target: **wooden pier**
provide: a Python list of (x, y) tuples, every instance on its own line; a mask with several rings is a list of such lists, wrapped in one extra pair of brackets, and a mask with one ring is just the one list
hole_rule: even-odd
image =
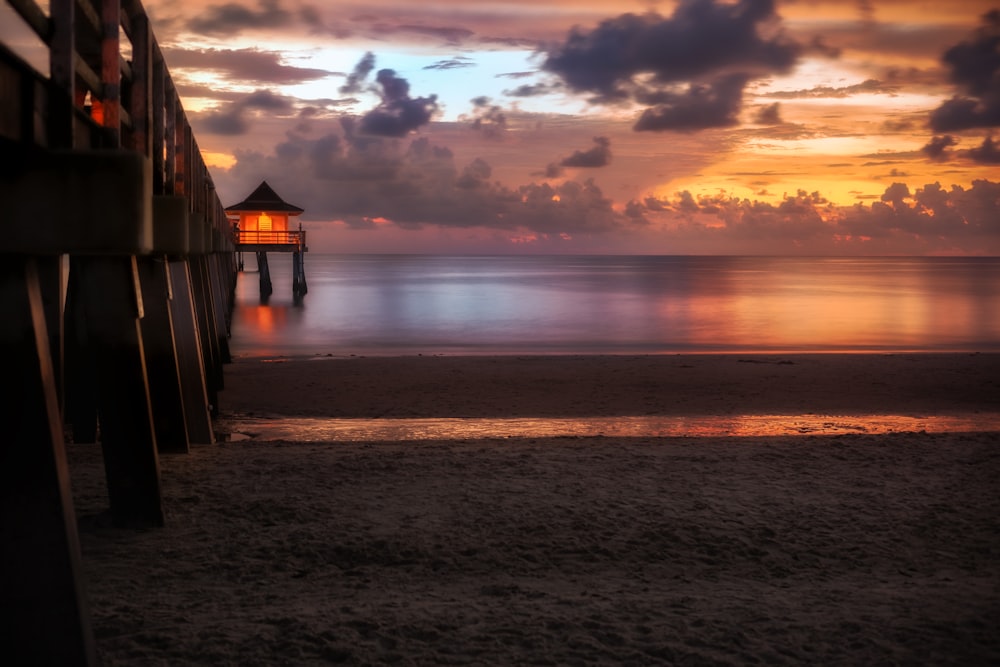
[(100, 442), (104, 456), (110, 515), (116, 525), (160, 527), (164, 521), (158, 456), (164, 452), (187, 452), (191, 444), (212, 444), (224, 363), (230, 361), (227, 342), (237, 270), (231, 230), (140, 0), (50, 0), (47, 13), (32, 0), (4, 0), (48, 49), (48, 74), (42, 74), (6, 44), (0, 43), (0, 225), (0, 340), (4, 357), (3, 442), (0, 460), (0, 597), (3, 601), (3, 658), (11, 664), (90, 665), (96, 661), (81, 571), (77, 529), (65, 452), (69, 442)]

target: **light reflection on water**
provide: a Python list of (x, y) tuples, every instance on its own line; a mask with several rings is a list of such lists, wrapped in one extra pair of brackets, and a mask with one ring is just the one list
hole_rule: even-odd
[(220, 439), (232, 441), (244, 440), (314, 442), (459, 440), (476, 439), (581, 437), (747, 437), (854, 434), (881, 434), (906, 432), (949, 433), (962, 432), (1000, 432), (1000, 413), (938, 416), (862, 415), (760, 415), (561, 418), (427, 418), (403, 419), (281, 418), (270, 419), (232, 418), (219, 420)]
[(847, 258), (685, 257), (493, 257), (308, 255), (305, 260), (309, 292), (299, 305), (292, 300), (290, 257), (278, 254), (270, 260), (275, 293), (261, 305), (253, 256), (247, 255), (247, 271), (239, 275), (230, 346), (235, 353), (246, 356), (335, 354), (376, 354), (643, 353), (735, 351), (817, 352), (834, 351), (987, 351), (1000, 349), (1000, 258)]

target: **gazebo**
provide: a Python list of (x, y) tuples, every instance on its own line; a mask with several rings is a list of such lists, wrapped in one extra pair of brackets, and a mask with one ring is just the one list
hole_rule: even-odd
[(297, 230), (290, 229), (290, 218), (299, 216), (304, 209), (284, 201), (265, 180), (244, 200), (225, 209), (233, 225), (234, 244), (238, 255), (238, 269), (243, 270), (243, 251), (255, 251), (260, 275), (260, 293), (263, 300), (273, 292), (267, 259), (267, 252), (293, 252), (293, 296), (299, 300), (307, 291), (304, 269), (303, 254), (307, 251), (306, 234), (300, 222)]

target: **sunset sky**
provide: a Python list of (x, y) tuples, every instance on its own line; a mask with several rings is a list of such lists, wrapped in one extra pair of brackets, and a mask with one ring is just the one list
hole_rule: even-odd
[(265, 179), (288, 201), (301, 207), (312, 252), (505, 252), (716, 254), (1000, 254), (1000, 132), (1000, 9), (996, 0), (689, 0), (659, 2), (624, 0), (509, 0), (501, 2), (378, 0), (331, 2), (315, 0), (143, 0), (224, 205), (237, 203)]

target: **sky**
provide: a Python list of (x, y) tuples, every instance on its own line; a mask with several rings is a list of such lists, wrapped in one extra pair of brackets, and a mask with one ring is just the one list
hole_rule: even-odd
[(301, 207), (311, 252), (861, 255), (1000, 255), (1000, 101), (1000, 3), (995, 0), (518, 0), (496, 1), (144, 0), (160, 47), (224, 205), (238, 203), (265, 179), (286, 201)]

